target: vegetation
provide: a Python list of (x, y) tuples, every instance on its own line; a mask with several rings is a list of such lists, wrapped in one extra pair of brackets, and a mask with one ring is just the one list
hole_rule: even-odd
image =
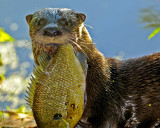
[(160, 27), (157, 28), (149, 35), (148, 39), (150, 39), (156, 35), (160, 32)]
[[(30, 110), (28, 108), (25, 103), (24, 94), (29, 81), (29, 78), (25, 76), (25, 71), (26, 63), (28, 62), (21, 63), (19, 62), (19, 58), (16, 52), (16, 48), (23, 47), (26, 43), (23, 41), (18, 42), (1, 28), (0, 29), (0, 78), (0, 108), (1, 106), (0, 113), (0, 126), (7, 127), (29, 127), (33, 128), (32, 127), (36, 126), (36, 124)], [(18, 67), (23, 67), (19, 69), (21, 70), (17, 72)]]
[(10, 42), (14, 42), (14, 38), (10, 36), (10, 35), (5, 32), (4, 31), (1, 27), (0, 30), (0, 43), (9, 41)]
[[(14, 40), (14, 38), (10, 36), (10, 35), (5, 32), (4, 31), (1, 27), (0, 29), (0, 43), (10, 41), (8, 42), (13, 42)], [(5, 77), (4, 78), (4, 73), (1, 73), (0, 71), (0, 83), (1, 85), (3, 81)], [(0, 52), (0, 65), (0, 66), (4, 66), (3, 65), (2, 57), (1, 56), (2, 56)]]
[(141, 18), (141, 22), (145, 23), (145, 25), (146, 23), (145, 28), (149, 29), (150, 28), (154, 28), (155, 29), (148, 37), (148, 39), (150, 39), (156, 35), (160, 32), (160, 10), (157, 10), (153, 8), (149, 8), (141, 10), (142, 14)]

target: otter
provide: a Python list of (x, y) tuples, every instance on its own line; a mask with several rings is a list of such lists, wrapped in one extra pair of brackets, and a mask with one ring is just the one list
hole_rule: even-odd
[(81, 13), (76, 12), (70, 9), (62, 8), (45, 8), (27, 16), (26, 17), (30, 30), (30, 36), (32, 41), (33, 53), (35, 62), (38, 66), (37, 56), (43, 52), (47, 52), (51, 57), (55, 55), (57, 48), (58, 50), (59, 45), (69, 42), (71, 43), (76, 51), (80, 51), (86, 54), (87, 58), (88, 69), (86, 79), (86, 103), (85, 107), (84, 112), (79, 122), (76, 127), (87, 128), (145, 128), (160, 127), (160, 53), (157, 53), (143, 57), (126, 60), (119, 60), (112, 58), (105, 58), (103, 54), (97, 49), (84, 25), (84, 22), (86, 18), (86, 15)]

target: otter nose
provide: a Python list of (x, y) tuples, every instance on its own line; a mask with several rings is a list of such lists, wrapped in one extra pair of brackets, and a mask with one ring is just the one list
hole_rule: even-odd
[(61, 35), (62, 33), (58, 28), (54, 27), (47, 27), (49, 28), (45, 28), (44, 31), (43, 35), (53, 37)]

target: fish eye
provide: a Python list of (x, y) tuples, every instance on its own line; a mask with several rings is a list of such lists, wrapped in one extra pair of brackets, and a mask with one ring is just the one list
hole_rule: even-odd
[(54, 120), (58, 120), (62, 118), (62, 115), (57, 113), (54, 115)]

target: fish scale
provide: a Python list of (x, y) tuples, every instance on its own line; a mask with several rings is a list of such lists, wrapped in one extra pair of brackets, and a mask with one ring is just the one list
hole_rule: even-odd
[(32, 109), (37, 124), (39, 128), (68, 128), (66, 127), (73, 128), (77, 124), (81, 117), (83, 112), (84, 106), (84, 97), (86, 76), (85, 75), (85, 70), (83, 66), (80, 62), (75, 55), (74, 50), (71, 44), (67, 43), (60, 46), (59, 47), (53, 58), (50, 59), (45, 53), (39, 56), (38, 60), (40, 64), (40, 66), (34, 66), (34, 70), (33, 71), (34, 77), (31, 78), (31, 83), (28, 92), (28, 103)]

